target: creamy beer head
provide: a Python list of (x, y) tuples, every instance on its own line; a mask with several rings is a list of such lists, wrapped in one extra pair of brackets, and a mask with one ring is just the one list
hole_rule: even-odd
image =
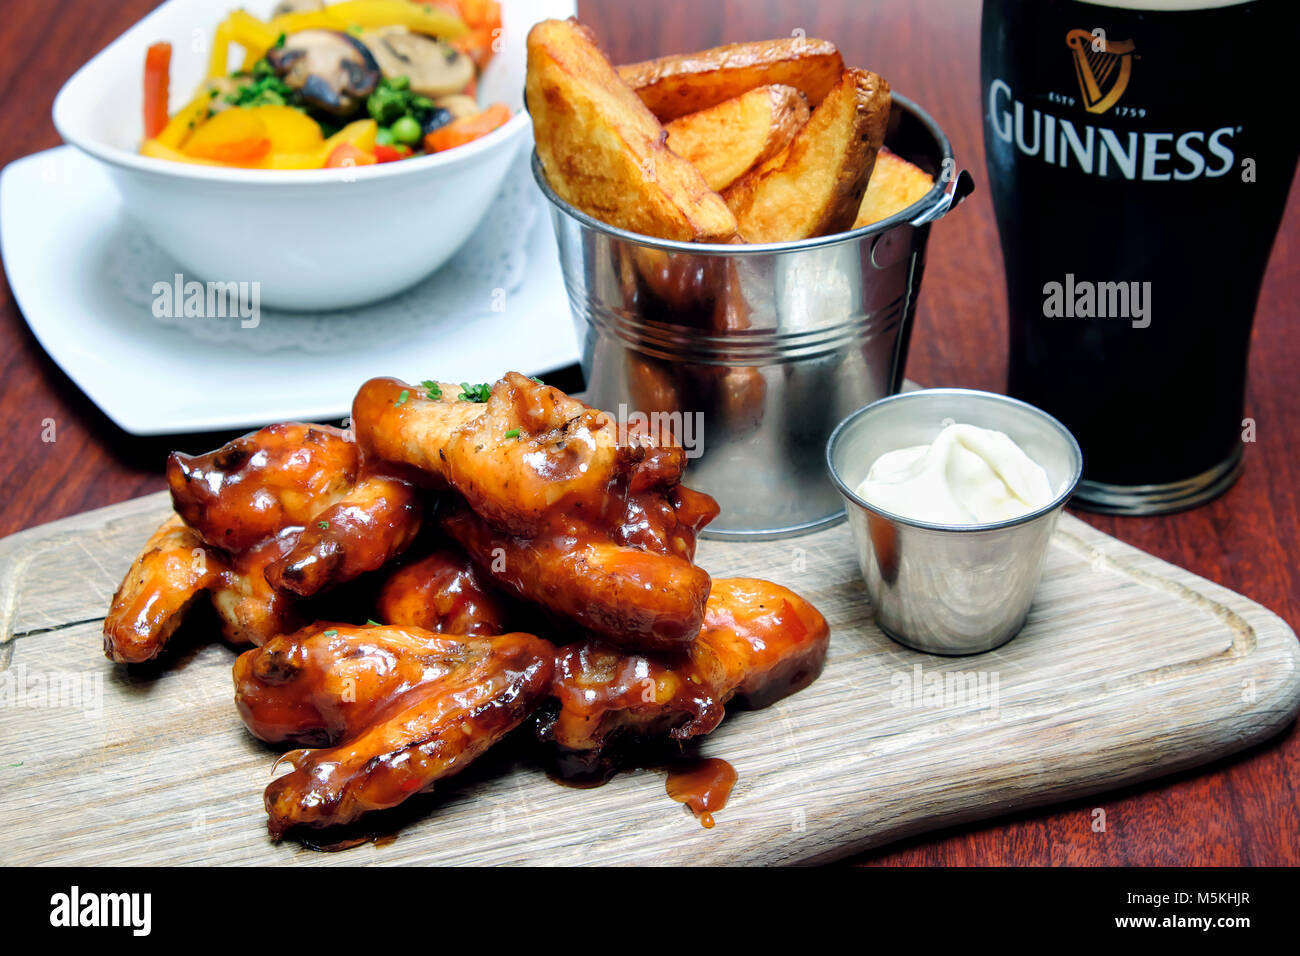
[(1167, 11), (1188, 11), (1241, 5), (1254, 0), (1089, 0), (1093, 5), (1119, 8), (1131, 10), (1160, 12)]

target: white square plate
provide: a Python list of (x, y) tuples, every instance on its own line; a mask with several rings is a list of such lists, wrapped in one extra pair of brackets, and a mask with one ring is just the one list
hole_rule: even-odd
[(432, 308), (426, 323), (388, 334), (380, 322), (365, 342), (330, 351), (289, 349), (262, 351), (231, 343), (202, 341), (189, 332), (163, 326), (122, 292), (123, 277), (108, 274), (124, 260), (116, 251), (134, 235), (117, 194), (99, 164), (68, 146), (20, 159), (6, 168), (0, 181), (0, 251), (13, 293), (35, 336), (56, 363), (118, 426), (136, 435), (170, 434), (255, 426), (282, 420), (318, 421), (345, 417), (358, 386), (371, 376), (388, 375), (415, 381), (432, 377), (462, 381), (492, 381), (508, 370), (540, 375), (577, 362), (579, 354), (549, 217), (540, 210), (527, 243), (527, 269), (506, 310), (467, 317)]

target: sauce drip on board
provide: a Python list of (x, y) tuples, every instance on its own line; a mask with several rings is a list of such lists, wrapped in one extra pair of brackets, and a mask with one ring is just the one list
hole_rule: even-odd
[(725, 805), (737, 778), (735, 768), (725, 760), (718, 758), (707, 758), (669, 768), (666, 789), (670, 798), (689, 807), (705, 829), (714, 827), (713, 811), (721, 810)]

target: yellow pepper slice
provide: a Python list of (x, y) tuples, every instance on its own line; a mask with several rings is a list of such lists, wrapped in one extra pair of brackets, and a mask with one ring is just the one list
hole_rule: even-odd
[(208, 78), (213, 79), (226, 76), (228, 72), (229, 47), (233, 40), (232, 31), (228, 21), (223, 21), (215, 30), (212, 50), (210, 55), (208, 71)]
[(217, 28), (214, 37), (214, 47), (210, 58), (208, 76), (214, 78), (225, 76), (229, 71), (229, 46), (234, 42), (245, 48), (245, 55), (241, 69), (246, 70), (266, 55), (283, 31), (243, 10), (234, 10)]
[[(407, 0), (345, 0), (329, 5), (323, 14), (301, 14), (302, 19), (293, 23), (310, 22), (307, 17), (324, 16), (335, 22), (363, 28), (375, 28), (387, 26), (405, 26), (412, 31), (447, 38), (456, 38), (468, 32), (469, 28), (462, 19), (444, 9)], [(290, 14), (271, 20), (271, 26), (282, 32), (294, 32), (279, 26)], [(325, 26), (320, 28), (337, 29), (337, 26)]]
[(320, 11), (298, 12), (286, 13), (272, 19), (268, 25), (279, 33), (290, 34), (310, 29), (320, 29), (345, 31), (349, 23), (332, 15), (328, 8)]
[(325, 141), (316, 150), (297, 152), (286, 150), (273, 152), (266, 160), (266, 168), (283, 170), (306, 169), (321, 169), (335, 149), (340, 145), (349, 144), (364, 152), (373, 153), (375, 148), (378, 125), (373, 119), (353, 122)]
[(266, 105), (244, 109), (262, 123), (267, 135), (271, 141), (271, 151), (273, 155), (279, 153), (311, 153), (320, 149), (325, 143), (319, 124), (301, 111), (287, 106)]
[(325, 141), (324, 153), (326, 157), (338, 146), (347, 143), (352, 145), (365, 152), (374, 152), (378, 130), (378, 124), (374, 119), (357, 120), (347, 125), (336, 134)]
[(232, 12), (228, 18), (235, 41), (248, 48), (258, 47), (269, 49), (276, 41), (281, 31), (274, 29), (272, 25), (258, 19), (246, 11), (240, 9)]
[[(379, 125), (372, 119), (354, 121), (327, 139), (322, 137), (318, 124), (299, 110), (284, 106), (238, 107), (226, 110), (207, 120), (209, 97), (205, 91), (173, 117), (168, 126), (157, 138), (146, 140), (141, 147), (141, 154), (155, 158), (213, 166), (287, 170), (321, 169), (337, 147), (347, 143), (366, 153), (374, 153)], [(194, 128), (189, 125), (189, 116), (202, 117), (206, 122), (196, 119)]]
[(241, 9), (231, 13), (227, 21), (231, 28), (234, 40), (245, 48), (246, 53), (242, 68), (248, 70), (258, 61), (262, 59), (275, 43), (282, 31), (276, 29), (270, 24), (262, 21)]
[(176, 113), (155, 139), (159, 144), (172, 149), (179, 149), (193, 131), (207, 119), (212, 98), (206, 86), (199, 94)]
[(217, 161), (227, 165), (246, 167), (261, 165), (270, 153), (273, 145), (271, 134), (258, 109), (234, 109), (223, 111), (195, 130), (180, 150), (190, 156)]

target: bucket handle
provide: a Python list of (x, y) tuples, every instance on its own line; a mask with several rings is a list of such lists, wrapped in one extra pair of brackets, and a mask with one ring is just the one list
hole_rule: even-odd
[(974, 191), (974, 181), (969, 172), (963, 169), (953, 179), (951, 185), (938, 202), (928, 208), (909, 222), (912, 226), (917, 227), (934, 221), (944, 216), (963, 201)]

